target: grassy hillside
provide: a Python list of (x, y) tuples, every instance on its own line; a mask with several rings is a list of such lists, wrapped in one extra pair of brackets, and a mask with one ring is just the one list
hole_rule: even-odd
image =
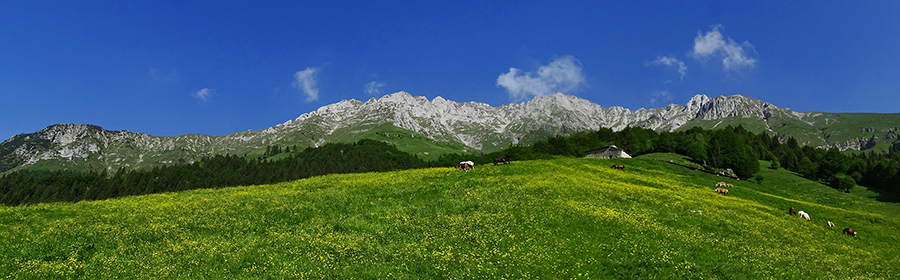
[(804, 120), (797, 119), (792, 116), (774, 115), (767, 122), (761, 119), (752, 118), (734, 117), (712, 120), (692, 119), (676, 131), (684, 131), (694, 127), (699, 127), (709, 130), (729, 126), (742, 126), (749, 131), (756, 133), (767, 132), (772, 132), (795, 138), (801, 145), (820, 146), (864, 139), (868, 140), (873, 136), (877, 136), (879, 140), (876, 145), (866, 151), (885, 152), (895, 142), (900, 130), (897, 124), (900, 123), (900, 114), (848, 113), (831, 113), (809, 112)]
[(896, 140), (889, 137), (896, 137), (900, 128), (900, 114), (849, 113), (817, 113), (812, 119), (817, 123), (823, 123), (817, 126), (829, 143), (841, 142), (850, 139), (863, 138), (868, 139), (876, 135), (879, 139), (878, 145), (869, 150), (877, 152), (885, 152)]
[[(439, 142), (408, 130), (398, 128), (392, 125), (381, 125), (379, 126), (369, 126), (362, 130), (351, 131), (343, 130), (338, 130), (327, 137), (325, 143), (354, 143), (363, 139), (369, 139), (387, 143), (395, 146), (399, 150), (424, 160), (435, 160), (442, 155), (452, 153), (460, 153), (472, 149), (459, 143)], [(308, 147), (312, 147), (315, 145), (301, 145), (288, 141), (278, 142), (274, 144), (283, 147), (292, 147), (296, 146), (299, 149), (304, 149)], [(256, 158), (263, 157), (266, 151), (266, 147), (262, 147), (247, 154), (247, 158)], [(287, 157), (287, 154), (268, 158), (275, 160)]]
[[(580, 278), (761, 279), (892, 278), (900, 273), (898, 206), (864, 197), (864, 190), (846, 194), (799, 178), (785, 171), (762, 170), (763, 184), (727, 180), (735, 185), (727, 197), (713, 193), (713, 186), (720, 178), (642, 157), (630, 160), (562, 159), (521, 162), (498, 166), (480, 164), (471, 172), (440, 168), (383, 173), (331, 175), (271, 185), (191, 191), (100, 201), (0, 208), (0, 277), (25, 278), (328, 278)], [(784, 214), (790, 206), (809, 212), (812, 222)], [(840, 234), (844, 226), (859, 230), (857, 238)], [(613, 162), (626, 165), (625, 171), (608, 168)], [(839, 228), (829, 230), (825, 221), (834, 221)]]
[[(818, 129), (797, 119), (780, 116), (774, 116), (767, 122), (762, 119), (737, 117), (732, 117), (721, 119), (712, 120), (694, 119), (689, 121), (676, 131), (685, 131), (694, 127), (700, 127), (706, 130), (720, 129), (729, 126), (735, 127), (740, 126), (749, 131), (755, 133), (777, 133), (793, 137), (801, 144), (815, 147), (833, 143), (827, 142)], [(840, 141), (845, 141), (850, 139), (840, 139)]]
[[(459, 153), (463, 151), (471, 151), (472, 149), (460, 143), (442, 142), (433, 140), (423, 135), (391, 125), (383, 125), (373, 128), (360, 135), (353, 137), (344, 137), (339, 141), (346, 141), (346, 139), (352, 139), (357, 142), (360, 139), (369, 139), (386, 142), (394, 145), (400, 150), (410, 154), (415, 155), (421, 159), (429, 161), (434, 160), (444, 154), (455, 153)], [(337, 134), (333, 137), (343, 137)], [(336, 143), (339, 138), (335, 138)]]

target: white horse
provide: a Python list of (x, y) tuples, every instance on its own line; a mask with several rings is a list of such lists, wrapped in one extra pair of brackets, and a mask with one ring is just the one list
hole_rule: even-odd
[(809, 215), (805, 212), (803, 211), (799, 211), (798, 214), (799, 216), (808, 220), (810, 220), (810, 219)]

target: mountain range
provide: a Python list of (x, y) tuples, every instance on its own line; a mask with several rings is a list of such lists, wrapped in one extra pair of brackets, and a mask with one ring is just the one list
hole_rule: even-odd
[(445, 153), (493, 152), (517, 144), (526, 145), (549, 137), (605, 127), (617, 131), (629, 126), (647, 128), (659, 131), (676, 131), (698, 126), (707, 129), (741, 125), (749, 131), (773, 133), (782, 139), (793, 137), (801, 144), (817, 147), (884, 152), (900, 135), (900, 114), (796, 112), (763, 101), (740, 95), (710, 97), (697, 94), (684, 105), (671, 104), (661, 108), (631, 110), (617, 106), (606, 108), (584, 99), (559, 93), (551, 96), (537, 97), (527, 102), (494, 106), (476, 102), (456, 102), (437, 97), (431, 100), (402, 91), (365, 101), (347, 100), (325, 106), (283, 123), (261, 130), (251, 130), (220, 136), (189, 134), (171, 137), (155, 136), (137, 132), (105, 130), (95, 125), (73, 124), (55, 124), (36, 132), (16, 135), (0, 144), (0, 173), (25, 168), (37, 169), (114, 170), (121, 168), (148, 168), (156, 165), (193, 162), (207, 155), (226, 154), (260, 157), (271, 146), (294, 148), (316, 147), (327, 143), (351, 142), (366, 138), (390, 142), (402, 150), (426, 159), (433, 159)]

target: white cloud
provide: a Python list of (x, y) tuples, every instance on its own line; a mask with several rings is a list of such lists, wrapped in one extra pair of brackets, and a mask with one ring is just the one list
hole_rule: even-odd
[(683, 61), (679, 60), (673, 56), (671, 57), (658, 56), (651, 64), (671, 66), (677, 66), (681, 77), (683, 79), (687, 72), (687, 67)]
[(521, 73), (519, 69), (515, 68), (510, 68), (509, 72), (500, 75), (495, 85), (505, 87), (513, 100), (523, 100), (538, 96), (544, 96), (551, 95), (557, 92), (571, 93), (586, 83), (583, 75), (581, 66), (577, 59), (571, 56), (565, 56), (555, 60), (549, 64), (539, 67), (536, 73), (529, 72)]
[(757, 60), (747, 54), (754, 51), (753, 47), (749, 42), (745, 41), (740, 45), (733, 40), (723, 35), (720, 31), (722, 25), (714, 25), (712, 30), (703, 35), (700, 31), (694, 40), (694, 46), (691, 55), (695, 58), (701, 60), (705, 60), (711, 57), (721, 57), (725, 71), (743, 69), (755, 67)]
[(196, 98), (204, 102), (207, 102), (210, 96), (214, 91), (214, 89), (207, 88), (203, 88), (203, 89), (197, 91), (192, 95)]
[(673, 99), (673, 95), (664, 89), (663, 91), (658, 91), (651, 94), (650, 99), (651, 106), (655, 106), (664, 105), (670, 104)]
[(311, 102), (318, 99), (318, 90), (317, 86), (316, 75), (319, 69), (315, 68), (307, 67), (305, 70), (299, 71), (295, 73), (295, 81), (293, 82), (293, 86), (298, 89), (302, 91), (307, 96), (306, 99), (307, 102)]
[(368, 83), (365, 86), (365, 92), (369, 95), (377, 96), (381, 94), (382, 93), (381, 88), (386, 84), (373, 81)]

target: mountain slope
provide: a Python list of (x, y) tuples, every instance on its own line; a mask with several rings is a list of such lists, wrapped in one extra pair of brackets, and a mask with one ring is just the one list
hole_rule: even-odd
[(263, 130), (242, 132), (221, 136), (191, 134), (172, 137), (161, 137), (126, 131), (108, 131), (92, 125), (55, 125), (31, 134), (20, 134), (0, 144), (0, 172), (22, 167), (54, 169), (58, 168), (93, 169), (144, 168), (160, 164), (194, 161), (204, 156), (226, 153), (259, 157), (269, 145), (313, 147), (332, 142), (350, 142), (366, 138), (394, 143), (400, 149), (426, 159), (432, 159), (442, 154), (464, 152), (491, 152), (516, 144), (529, 144), (550, 136), (604, 127), (619, 130), (627, 126), (637, 126), (663, 131), (672, 131), (697, 126), (708, 128), (742, 125), (753, 132), (769, 131), (784, 138), (795, 137), (800, 144), (861, 150), (867, 149), (884, 150), (898, 137), (900, 114), (839, 114), (812, 112), (806, 113), (796, 112), (741, 95), (711, 97), (696, 95), (685, 105), (671, 105), (661, 108), (631, 110), (616, 106), (607, 108), (577, 97), (560, 94), (535, 98), (528, 102), (509, 104), (496, 107), (476, 102), (456, 102), (437, 97), (432, 100), (400, 92), (366, 101), (348, 100), (325, 106), (287, 122)]
[[(140, 279), (251, 278), (364, 278), (449, 279), (453, 278), (768, 279), (888, 279), (900, 274), (898, 239), (898, 205), (847, 194), (798, 177), (786, 171), (763, 168), (768, 181), (760, 184), (729, 180), (734, 186), (728, 196), (716, 195), (711, 189), (723, 178), (640, 157), (631, 160), (563, 159), (519, 162), (498, 166), (478, 166), (469, 172), (438, 168), (379, 173), (332, 175), (270, 185), (179, 192), (89, 202), (45, 204), (17, 207), (0, 207), (0, 235), (5, 246), (0, 246), (0, 277), (29, 279), (110, 278)], [(810, 213), (811, 222), (785, 214), (789, 206)], [(851, 238), (840, 231), (849, 226), (860, 233)], [(608, 168), (614, 163), (628, 166), (625, 171)], [(839, 226), (833, 230), (825, 226), (829, 219)]]

